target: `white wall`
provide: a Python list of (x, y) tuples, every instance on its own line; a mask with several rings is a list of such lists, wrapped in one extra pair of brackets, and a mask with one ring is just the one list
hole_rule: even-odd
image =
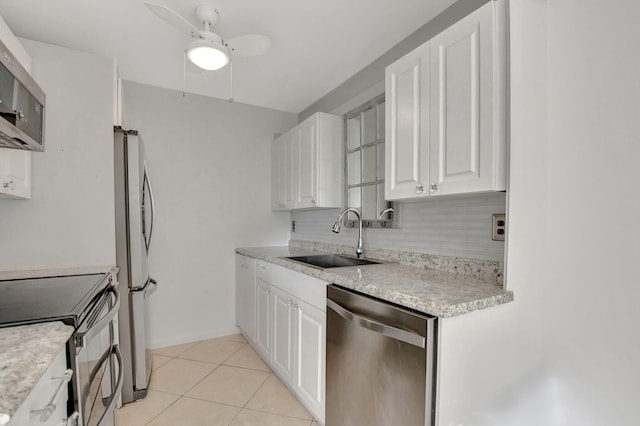
[(45, 152), (32, 154), (32, 200), (0, 200), (0, 270), (34, 269), (115, 264), (112, 113), (113, 107), (113, 60), (82, 52), (38, 42), (20, 39), (32, 59), (32, 75), (46, 93)]
[(463, 317), (443, 321), (440, 396), (440, 425), (637, 425), (640, 418), (640, 370), (637, 363), (640, 358), (640, 314), (636, 306), (640, 293), (636, 267), (640, 254), (640, 204), (637, 187), (640, 180), (640, 155), (638, 109), (640, 102), (640, 61), (636, 44), (640, 37), (640, 3), (630, 0), (605, 3), (593, 0), (511, 0), (512, 131), (511, 142), (511, 183), (508, 206), (510, 218), (507, 257), (507, 287), (514, 291), (515, 302)]
[(158, 290), (149, 298), (148, 345), (158, 347), (212, 337), (236, 331), (235, 316), (235, 267), (234, 248), (241, 246), (287, 245), (289, 235), (289, 215), (270, 212), (270, 148), (274, 133), (282, 133), (297, 124), (296, 115), (189, 94), (184, 98), (180, 92), (124, 81), (123, 86), (123, 127), (139, 130), (146, 145), (149, 171), (153, 185), (157, 214), (150, 257), (150, 272), (159, 282)]
[(578, 425), (637, 425), (640, 421), (640, 366), (640, 312), (636, 306), (640, 296), (640, 283), (637, 266), (640, 259), (640, 110), (640, 2), (633, 0), (606, 2), (591, 0), (566, 0), (548, 2), (549, 44), (549, 130), (547, 188), (547, 223), (559, 223), (560, 227), (546, 230), (549, 242), (547, 296), (544, 313), (547, 330), (544, 345), (551, 375), (559, 382), (565, 415)]

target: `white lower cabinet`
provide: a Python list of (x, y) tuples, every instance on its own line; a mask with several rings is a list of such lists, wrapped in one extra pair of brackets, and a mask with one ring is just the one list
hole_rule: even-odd
[(307, 303), (300, 300), (295, 306), (295, 311), (297, 323), (296, 344), (296, 357), (297, 361), (295, 379), (295, 392), (306, 407), (313, 413), (320, 413), (317, 418), (324, 423), (325, 403), (325, 357), (326, 335), (326, 313)]
[(271, 320), (272, 316), (271, 309), (271, 285), (256, 275), (256, 331), (255, 348), (260, 355), (266, 360), (271, 359)]
[(255, 342), (250, 342), (259, 354), (278, 376), (295, 394), (308, 411), (324, 425), (325, 411), (325, 390), (326, 282), (286, 268), (258, 260), (255, 269), (255, 325), (256, 335)]
[(288, 293), (274, 286), (271, 287), (272, 319), (271, 324), (273, 338), (272, 355), (271, 359), (272, 367), (284, 382), (291, 387), (294, 385), (294, 376), (295, 370), (294, 361), (295, 357), (297, 320), (295, 313), (295, 298)]
[(254, 343), (256, 338), (256, 321), (255, 317), (256, 313), (255, 266), (255, 259), (245, 256), (236, 254), (236, 321), (238, 326), (248, 340)]
[(67, 382), (72, 379), (70, 374), (71, 370), (67, 374), (66, 351), (66, 346), (63, 346), (42, 376), (34, 386), (33, 389), (11, 419), (9, 426), (57, 426), (66, 424), (68, 395), (67, 388)]

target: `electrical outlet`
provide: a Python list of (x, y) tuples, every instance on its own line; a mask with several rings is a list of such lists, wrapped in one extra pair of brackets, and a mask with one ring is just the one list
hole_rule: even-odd
[(504, 241), (506, 232), (506, 221), (505, 214), (494, 214), (492, 224), (492, 240), (497, 241)]
[(296, 225), (295, 220), (292, 220), (291, 223), (291, 232), (294, 233), (296, 232)]

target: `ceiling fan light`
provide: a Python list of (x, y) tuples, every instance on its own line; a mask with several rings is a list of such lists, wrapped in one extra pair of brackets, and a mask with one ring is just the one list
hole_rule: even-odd
[(211, 71), (220, 69), (227, 65), (230, 61), (228, 49), (220, 43), (214, 41), (204, 40), (196, 40), (190, 44), (187, 50), (187, 56), (193, 64), (205, 70)]

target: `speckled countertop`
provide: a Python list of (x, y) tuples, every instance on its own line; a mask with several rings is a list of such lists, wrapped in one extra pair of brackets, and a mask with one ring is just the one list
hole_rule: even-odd
[(289, 268), (312, 276), (327, 282), (332, 283), (422, 312), (443, 318), (449, 318), (513, 301), (513, 293), (496, 285), (495, 281), (455, 273), (393, 263), (386, 263), (362, 266), (320, 269), (295, 262), (284, 258), (291, 256), (300, 256), (323, 253), (317, 251), (286, 247), (277, 247), (238, 248), (235, 252)]
[(12, 416), (24, 401), (40, 378), (73, 333), (73, 328), (60, 322), (49, 322), (37, 324), (0, 328), (0, 425), (7, 424)]

